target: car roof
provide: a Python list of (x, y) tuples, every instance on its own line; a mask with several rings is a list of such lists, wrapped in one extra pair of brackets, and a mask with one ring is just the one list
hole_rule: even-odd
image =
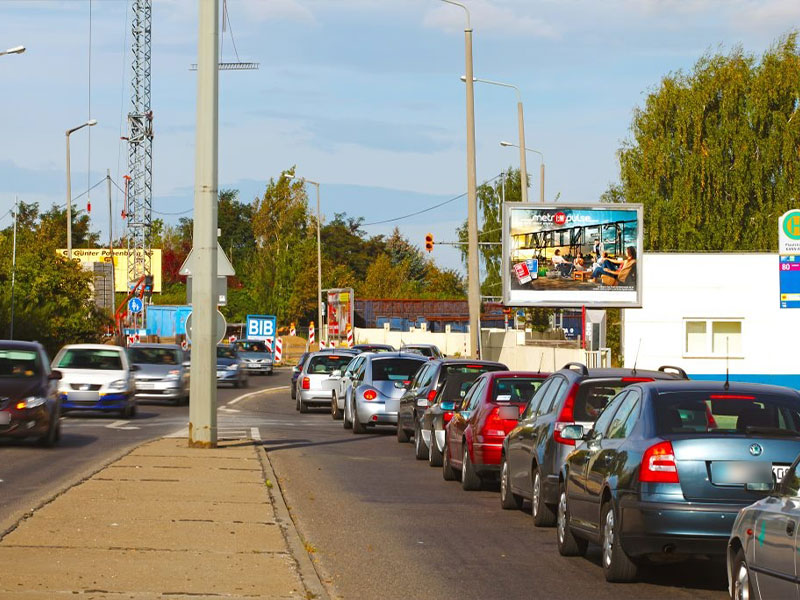
[(0, 348), (7, 349), (38, 349), (42, 347), (40, 343), (35, 341), (28, 341), (6, 340), (0, 340)]
[(126, 348), (119, 346), (114, 345), (96, 344), (71, 344), (63, 346), (62, 350), (71, 349), (103, 350), (115, 350), (124, 352)]
[(507, 370), (507, 366), (502, 363), (498, 362), (475, 359), (453, 358), (439, 358), (428, 361), (438, 365), (448, 366), (446, 365), (469, 365), (474, 364), (484, 366), (499, 366), (506, 370)]
[(728, 394), (746, 393), (751, 394), (770, 394), (800, 397), (800, 392), (795, 389), (776, 385), (740, 382), (729, 382), (728, 387), (725, 387), (725, 382), (721, 380), (712, 381), (706, 380), (661, 380), (652, 382), (642, 382), (643, 389), (649, 389), (659, 393), (682, 392), (702, 392)]
[(492, 371), (481, 376), (491, 379), (504, 378), (513, 378), (517, 377), (522, 378), (534, 378), (545, 379), (551, 375), (550, 372), (516, 371)]
[(166, 344), (148, 343), (146, 344), (137, 344), (128, 347), (128, 349), (141, 348), (153, 348), (174, 349), (181, 349), (179, 345), (175, 344)]
[(360, 355), (373, 360), (381, 360), (391, 358), (404, 358), (416, 360), (421, 363), (425, 363), (429, 362), (428, 358), (416, 353), (411, 353), (399, 351), (393, 352), (381, 352), (377, 353), (367, 352)]
[[(569, 363), (556, 372), (563, 375), (568, 374), (580, 380), (587, 379), (617, 378), (628, 377), (636, 377), (649, 378), (661, 380), (686, 380), (680, 373), (661, 370), (631, 369), (625, 368), (588, 368), (584, 365), (580, 363)], [(684, 375), (686, 373), (677, 367), (670, 367), (664, 366), (663, 369), (668, 368), (678, 370)]]
[(438, 346), (434, 344), (424, 343), (412, 343), (410, 344), (403, 344), (402, 343), (401, 348), (437, 348), (438, 350)]

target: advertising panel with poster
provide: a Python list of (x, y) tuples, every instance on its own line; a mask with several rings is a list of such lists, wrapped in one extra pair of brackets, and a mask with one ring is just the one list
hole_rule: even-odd
[(327, 290), (327, 325), (328, 339), (345, 339), (347, 332), (347, 324), (353, 326), (354, 310), (354, 294), (352, 288), (340, 288)]
[(642, 219), (642, 206), (637, 204), (550, 205), (513, 202), (503, 204), (503, 301), (507, 306), (524, 307), (641, 307), (641, 287)]
[[(114, 248), (113, 253), (114, 274), (115, 292), (128, 292), (127, 279), (128, 275), (127, 256), (128, 251), (124, 248), (118, 249)], [(73, 259), (81, 263), (85, 268), (91, 269), (94, 262), (111, 263), (111, 256), (108, 248), (98, 249), (83, 249), (73, 248)], [(162, 293), (162, 249), (151, 249), (151, 269), (153, 277), (153, 293)], [(68, 249), (58, 249), (56, 253), (66, 259), (68, 254)]]

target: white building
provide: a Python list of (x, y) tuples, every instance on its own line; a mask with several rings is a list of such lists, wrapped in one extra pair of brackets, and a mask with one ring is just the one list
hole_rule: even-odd
[(680, 366), (694, 379), (724, 380), (727, 361), (731, 380), (783, 385), (800, 389), (800, 354), (797, 343), (800, 338), (800, 309), (780, 309), (778, 254), (670, 254), (645, 254), (640, 262), (639, 274), (642, 284), (642, 308), (623, 310), (623, 350), (625, 367), (655, 368), (664, 364)]

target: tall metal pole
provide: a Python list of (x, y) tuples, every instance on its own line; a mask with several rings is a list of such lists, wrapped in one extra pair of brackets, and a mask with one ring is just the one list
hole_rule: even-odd
[(10, 328), (10, 334), (9, 339), (14, 340), (15, 301), (15, 280), (16, 258), (16, 247), (17, 227), (19, 211), (19, 202), (18, 197), (15, 196), (15, 210), (14, 215), (13, 238), (12, 263), (11, 301)]
[(545, 166), (543, 162), (540, 165), (540, 202), (543, 203), (545, 202)]
[[(321, 269), (321, 243), (320, 224), (321, 220), (320, 203), (320, 183), (310, 182), (316, 186), (317, 214), (317, 251), (318, 307), (318, 325), (320, 329), (319, 337), (321, 341), (323, 338), (323, 323)], [(327, 327), (325, 327), (324, 334), (324, 339), (327, 340)]]
[(72, 225), (71, 202), (71, 177), (70, 154), (70, 136), (71, 130), (66, 131), (66, 208), (67, 230), (67, 256), (68, 260), (72, 261)]
[(194, 227), (193, 235), (195, 264), (192, 280), (192, 336), (189, 445), (194, 447), (211, 448), (217, 445), (216, 340), (215, 336), (216, 302), (214, 291), (217, 276), (218, 135), (218, 72), (219, 40), (219, 0), (199, 0), (196, 141)]
[(112, 201), (112, 181), (110, 175), (110, 169), (107, 169), (107, 183), (108, 199), (109, 221), (109, 249), (111, 264), (111, 303), (110, 308), (112, 316), (114, 315), (116, 306), (115, 298), (115, 267), (113, 243), (113, 224)]
[(519, 135), (520, 157), (520, 170), (521, 192), (521, 198), (522, 202), (528, 202), (528, 178), (526, 158), (525, 143), (524, 118), (523, 111), (523, 104), (521, 98), (518, 101), (518, 121)]
[(463, 4), (454, 0), (441, 0), (444, 2), (461, 7), (466, 12), (465, 45), (466, 119), (467, 146), (468, 232), (468, 293), (470, 356), (474, 358), (480, 358), (479, 342), (480, 330), (480, 292), (478, 242), (476, 165), (475, 150), (474, 87), (474, 79), (472, 49), (472, 30), (470, 22), (470, 14), (468, 8)]

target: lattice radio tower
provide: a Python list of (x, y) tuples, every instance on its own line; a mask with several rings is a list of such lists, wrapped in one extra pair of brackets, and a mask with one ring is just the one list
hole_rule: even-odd
[(127, 278), (129, 287), (137, 282), (142, 276), (151, 274), (151, 259), (150, 236), (152, 221), (152, 163), (153, 113), (151, 109), (151, 46), (152, 0), (132, 0), (132, 60), (131, 109), (128, 115), (129, 134), (128, 139), (128, 172), (130, 177), (127, 188), (126, 232), (127, 242)]

